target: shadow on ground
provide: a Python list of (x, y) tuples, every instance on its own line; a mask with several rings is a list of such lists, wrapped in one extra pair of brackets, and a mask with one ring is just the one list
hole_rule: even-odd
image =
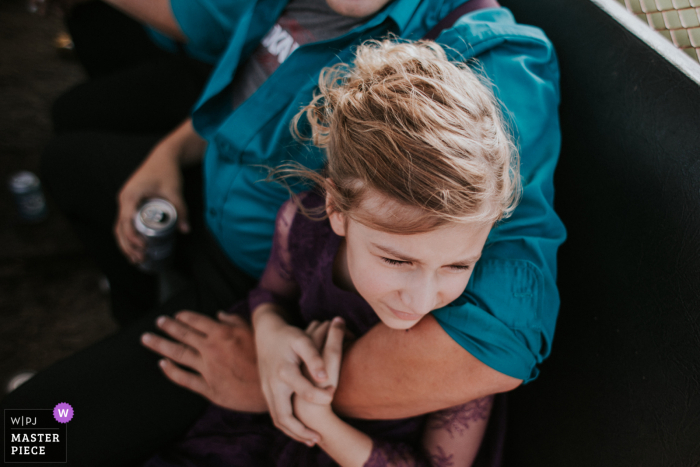
[(9, 376), (19, 371), (28, 369), (39, 370), (99, 340), (117, 328), (109, 315), (107, 296), (98, 289), (99, 272), (86, 256), (64, 218), (49, 203), (50, 217), (37, 225), (22, 224), (17, 218), (6, 182), (11, 174), (22, 169), (37, 172), (41, 150), (52, 135), (49, 114), (51, 102), (64, 91), (84, 78), (78, 63), (60, 57), (54, 45), (54, 39), (61, 29), (61, 21), (55, 18), (43, 18), (27, 13), (25, 0), (0, 0), (0, 181), (2, 185), (0, 192), (0, 385), (0, 399)]

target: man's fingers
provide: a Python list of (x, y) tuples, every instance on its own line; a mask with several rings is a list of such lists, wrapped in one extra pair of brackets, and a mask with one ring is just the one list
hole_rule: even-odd
[(115, 234), (118, 244), (123, 252), (132, 263), (136, 263), (143, 260), (143, 254), (145, 247), (145, 241), (142, 236), (137, 233), (133, 227), (132, 218), (121, 215), (115, 226)]
[(202, 314), (187, 310), (183, 310), (175, 314), (175, 319), (191, 328), (196, 330), (205, 335), (211, 335), (217, 332), (224, 325)]
[(162, 330), (174, 339), (196, 349), (200, 348), (203, 344), (206, 335), (198, 330), (189, 326), (178, 319), (173, 319), (166, 316), (160, 316), (156, 321), (156, 325)]
[(321, 405), (326, 404), (330, 404), (332, 400), (332, 395), (326, 390), (317, 387), (310, 381), (300, 373), (299, 369), (295, 367), (291, 368), (287, 367), (280, 372), (280, 377), (292, 390), (295, 393), (309, 402)]
[(141, 341), (144, 346), (161, 355), (182, 365), (198, 370), (201, 357), (194, 349), (186, 345), (180, 343), (176, 343), (151, 333), (146, 333), (141, 336)]
[(292, 345), (292, 348), (296, 354), (300, 357), (306, 366), (309, 372), (315, 381), (321, 383), (325, 382), (328, 377), (326, 370), (324, 361), (320, 354), (318, 349), (313, 341), (310, 338), (296, 339)]
[(139, 262), (143, 262), (146, 246), (146, 242), (144, 237), (135, 230), (133, 223), (131, 219), (130, 219), (123, 222), (123, 234), (126, 240), (130, 246), (135, 253)]
[(135, 229), (133, 225), (133, 220), (142, 197), (142, 193), (136, 194), (133, 190), (129, 188), (130, 185), (128, 181), (122, 188), (118, 195), (117, 202), (119, 208), (118, 215), (115, 227), (115, 235), (117, 236), (119, 244), (126, 256), (134, 263), (143, 261), (143, 252), (145, 248), (145, 240)]
[(159, 361), (159, 365), (164, 373), (172, 382), (211, 399), (209, 387), (201, 376), (184, 370), (180, 368), (167, 359), (163, 359)]
[(138, 248), (141, 249), (145, 248), (145, 240), (143, 236), (137, 232), (133, 224), (133, 215), (129, 215), (123, 217), (121, 221), (122, 228), (122, 232), (128, 242)]
[(176, 210), (178, 217), (178, 229), (181, 233), (186, 234), (190, 232), (190, 228), (188, 214), (188, 209), (186, 205), (179, 194), (168, 196), (168, 198), (172, 200), (172, 203)]
[(219, 320), (233, 326), (246, 327), (250, 327), (250, 325), (240, 316), (236, 314), (231, 314), (220, 311), (217, 316)]

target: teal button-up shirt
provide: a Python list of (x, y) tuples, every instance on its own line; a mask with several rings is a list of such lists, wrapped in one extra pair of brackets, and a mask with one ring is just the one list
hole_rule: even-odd
[[(514, 132), (520, 151), (524, 190), (522, 201), (512, 217), (491, 231), (485, 250), (463, 295), (450, 305), (432, 313), (451, 338), (484, 363), (505, 374), (528, 381), (537, 377), (537, 366), (550, 352), (559, 305), (556, 283), (556, 251), (565, 238), (565, 229), (553, 209), (553, 175), (559, 152), (560, 138), (557, 111), (559, 97), (557, 60), (551, 44), (540, 29), (517, 24), (507, 8), (484, 9), (462, 17), (453, 27), (442, 32), (437, 41), (448, 47), (453, 59), (471, 61), (491, 82)], [(171, 0), (173, 12), (188, 40), (188, 50), (198, 56), (219, 61), (192, 115), (195, 128), (209, 142), (204, 161), (207, 224), (232, 262), (255, 277), (261, 275), (269, 255), (277, 210), (288, 197), (287, 189), (275, 183), (265, 182), (266, 168), (292, 159), (319, 170), (325, 161), (322, 151), (293, 140), (288, 124), (301, 107), (310, 101), (322, 67), (353, 60), (352, 47), (369, 38), (380, 38), (390, 32), (407, 39), (419, 39), (464, 0), (396, 0), (363, 25), (336, 39), (303, 45), (293, 52), (247, 101), (233, 111), (230, 87), (235, 70), (252, 52), (283, 11), (286, 3), (276, 0)]]

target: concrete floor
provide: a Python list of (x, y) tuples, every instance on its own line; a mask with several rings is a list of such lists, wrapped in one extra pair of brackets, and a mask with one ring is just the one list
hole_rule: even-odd
[(6, 183), (9, 176), (20, 169), (37, 173), (41, 150), (52, 135), (49, 113), (52, 100), (85, 77), (77, 62), (59, 56), (53, 41), (62, 28), (60, 19), (38, 17), (27, 12), (25, 0), (0, 0), (0, 180), (2, 184), (0, 196), (0, 399), (7, 381), (16, 372), (29, 369), (39, 370), (99, 340), (118, 328), (109, 315), (108, 297), (98, 289), (100, 273), (90, 261), (64, 219), (49, 202), (50, 217), (37, 225), (22, 224), (17, 217)]

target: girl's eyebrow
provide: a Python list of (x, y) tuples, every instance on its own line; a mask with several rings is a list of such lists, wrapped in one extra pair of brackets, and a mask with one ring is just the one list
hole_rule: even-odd
[[(399, 252), (388, 246), (384, 246), (377, 244), (373, 242), (370, 242), (371, 245), (389, 255), (399, 259), (399, 260), (421, 264), (423, 264), (423, 262), (417, 259), (404, 254)], [(454, 262), (449, 264), (449, 266), (471, 266), (479, 260), (481, 256), (481, 251), (473, 257), (466, 258), (462, 260)]]

